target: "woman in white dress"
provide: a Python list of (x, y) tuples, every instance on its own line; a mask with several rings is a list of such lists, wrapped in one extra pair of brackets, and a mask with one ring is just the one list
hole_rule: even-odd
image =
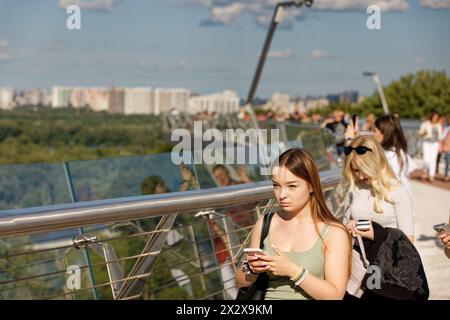
[(418, 133), (422, 137), (423, 141), (423, 146), (424, 174), (424, 178), (428, 176), (428, 180), (433, 183), (434, 177), (436, 170), (436, 162), (439, 151), (439, 142), (444, 139), (442, 127), (439, 121), (439, 113), (433, 112), (430, 118), (424, 121), (421, 125), (420, 129)]

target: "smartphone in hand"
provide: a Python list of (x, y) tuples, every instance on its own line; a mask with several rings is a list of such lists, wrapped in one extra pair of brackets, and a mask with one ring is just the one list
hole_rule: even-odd
[(433, 228), (437, 233), (441, 233), (442, 232), (450, 234), (450, 225), (445, 223), (441, 223), (441, 224), (434, 225)]
[(356, 228), (357, 230), (365, 232), (365, 231), (369, 231), (371, 227), (371, 224), (369, 220), (359, 219), (356, 224)]
[(257, 248), (244, 248), (244, 253), (246, 253), (248, 255), (258, 255), (256, 254), (264, 255), (268, 255), (263, 249)]

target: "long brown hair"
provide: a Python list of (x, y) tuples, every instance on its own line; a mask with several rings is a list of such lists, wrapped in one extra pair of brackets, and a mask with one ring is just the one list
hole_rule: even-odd
[(376, 128), (384, 135), (383, 140), (380, 145), (386, 150), (392, 150), (395, 152), (400, 165), (400, 172), (396, 173), (396, 174), (400, 175), (404, 167), (407, 154), (407, 141), (398, 118), (392, 115), (384, 115), (376, 120), (375, 123)]
[(333, 225), (340, 227), (348, 234), (347, 230), (343, 224), (333, 215), (327, 206), (323, 193), (320, 181), (319, 172), (316, 162), (315, 162), (311, 153), (305, 149), (301, 148), (293, 148), (285, 151), (279, 156), (278, 161), (275, 165), (286, 168), (296, 176), (306, 181), (311, 186), (312, 190), (309, 202), (310, 201), (312, 216), (316, 230), (323, 242), (323, 240), (317, 228), (318, 223), (321, 222)]

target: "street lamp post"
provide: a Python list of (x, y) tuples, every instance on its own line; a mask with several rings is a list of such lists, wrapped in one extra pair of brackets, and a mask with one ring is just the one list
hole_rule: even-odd
[(389, 111), (387, 103), (382, 86), (378, 74), (375, 72), (366, 71), (362, 73), (365, 76), (371, 76), (377, 87), (378, 91), (382, 104), (383, 109), (385, 114), (389, 114)]
[[(285, 8), (290, 7), (299, 7), (303, 5), (311, 7), (313, 3), (313, 0), (295, 0), (293, 1), (289, 1), (277, 3), (274, 12), (261, 54), (259, 60), (252, 82), (247, 98), (245, 105), (245, 109), (250, 116), (253, 123), (253, 127), (260, 133), (259, 125), (252, 107), (253, 100), (258, 86), (259, 81), (271, 43), (275, 30), (279, 23), (281, 23), (284, 17), (284, 12)], [(265, 137), (259, 133), (259, 143), (265, 143)]]

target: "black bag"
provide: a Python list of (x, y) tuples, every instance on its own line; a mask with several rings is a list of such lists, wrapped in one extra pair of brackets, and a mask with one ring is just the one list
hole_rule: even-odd
[[(257, 279), (251, 286), (247, 287), (239, 288), (236, 300), (264, 300), (266, 291), (267, 289), (268, 281), (266, 273), (260, 273)], [(263, 243), (268, 234), (271, 219), (274, 213), (273, 212), (265, 214), (261, 233), (260, 244), (259, 248), (263, 249), (264, 245)]]

